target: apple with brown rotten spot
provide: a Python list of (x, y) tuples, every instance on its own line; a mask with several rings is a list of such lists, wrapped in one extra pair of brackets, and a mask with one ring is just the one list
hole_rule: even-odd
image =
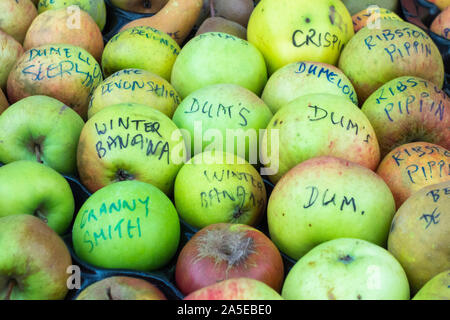
[(284, 279), (284, 270), (283, 261), (278, 250), (271, 240), (260, 231), (248, 225), (221, 223), (207, 226), (196, 233), (183, 248), (178, 258), (175, 271), (175, 277), (177, 286), (184, 295), (226, 279), (245, 277), (260, 280), (279, 292)]

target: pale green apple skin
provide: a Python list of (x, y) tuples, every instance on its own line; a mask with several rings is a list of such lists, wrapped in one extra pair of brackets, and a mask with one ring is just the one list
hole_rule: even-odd
[(173, 67), (171, 78), (171, 83), (183, 99), (193, 92), (206, 86), (212, 84), (229, 83), (239, 85), (253, 92), (259, 97), (267, 81), (267, 71), (265, 62), (263, 56), (255, 46), (244, 40), (228, 34), (219, 32), (209, 32), (198, 35), (184, 45)]
[(414, 193), (405, 201), (397, 211), (393, 219), (388, 240), (388, 249), (400, 263), (403, 267), (408, 277), (412, 292), (415, 293), (437, 274), (450, 269), (450, 249), (449, 245), (450, 239), (450, 223), (449, 219), (450, 211), (450, 180), (425, 187)]
[(385, 182), (372, 171), (366, 168), (342, 159), (331, 157), (317, 157), (304, 162), (291, 170), (277, 183), (268, 201), (267, 216), (270, 237), (280, 250), (293, 259), (299, 259), (315, 246), (323, 242), (342, 237), (359, 238), (385, 247), (391, 222), (395, 212), (395, 203), (391, 192)]
[[(374, 129), (364, 113), (354, 104), (344, 97), (328, 94), (313, 94), (299, 97), (281, 108), (270, 121), (261, 143), (262, 155), (262, 162), (268, 167), (272, 167), (274, 163), (278, 161), (278, 171), (268, 177), (274, 183), (278, 182), (284, 174), (298, 164), (313, 157), (324, 156), (333, 156), (345, 159), (359, 164), (372, 170), (376, 169), (380, 160), (380, 152), (377, 138)], [(279, 146), (277, 155), (277, 145)]]
[[(264, 212), (267, 202), (265, 185), (257, 170), (249, 163), (234, 155), (220, 152), (215, 153), (205, 152), (197, 155), (184, 165), (179, 172), (175, 181), (174, 196), (175, 204), (180, 217), (193, 227), (202, 228), (215, 223), (237, 223), (255, 226), (260, 220)], [(225, 162), (228, 155), (232, 163)]]
[(277, 70), (288, 64), (300, 61), (316, 61), (336, 65), (342, 49), (354, 34), (352, 19), (347, 9), (340, 0), (299, 0), (295, 1), (287, 0), (261, 0), (251, 14), (247, 29), (247, 35), (248, 41), (256, 46), (264, 56), (269, 70), (269, 74), (273, 74)]
[(184, 300), (283, 300), (279, 293), (263, 282), (249, 278), (231, 278), (233, 279), (224, 280), (217, 283), (193, 292), (184, 298)]
[(94, 91), (90, 101), (88, 112), (88, 118), (90, 118), (96, 113), (105, 107), (121, 103), (136, 103), (146, 105), (159, 111), (172, 118), (174, 112), (181, 101), (179, 95), (168, 81), (157, 75), (146, 70), (134, 69), (124, 69), (115, 73), (103, 81)]
[(408, 280), (401, 266), (388, 251), (378, 246), (366, 241), (358, 239), (340, 238), (323, 243), (317, 246), (310, 251), (297, 262), (287, 275), (282, 291), (282, 297), (287, 300), (409, 300), (410, 294)]
[[(205, 137), (203, 139), (201, 150), (196, 150), (194, 140), (199, 137), (195, 136), (196, 131), (195, 126), (196, 122), (201, 122), (202, 129), (204, 135), (208, 129), (216, 129), (221, 132), (223, 139), (222, 143), (223, 151), (232, 152), (227, 147), (227, 130), (242, 130), (241, 134), (236, 131), (238, 138), (237, 142), (246, 141), (245, 148), (245, 154), (242, 150), (238, 150), (238, 144), (234, 148), (234, 153), (255, 165), (259, 159), (254, 159), (255, 164), (250, 158), (251, 147), (259, 145), (260, 130), (265, 129), (273, 115), (263, 100), (246, 88), (233, 84), (216, 84), (204, 87), (188, 95), (181, 103), (176, 110), (172, 119), (177, 126), (181, 129), (187, 130), (190, 135), (191, 154), (194, 155), (200, 152), (205, 151), (212, 142)], [(255, 133), (246, 138), (247, 133)], [(187, 146), (190, 141), (186, 141)]]
[(71, 273), (67, 273), (68, 267), (72, 265), (71, 255), (64, 242), (56, 233), (41, 220), (33, 216), (25, 215), (14, 215), (0, 218), (0, 300), (6, 299), (7, 290), (6, 286), (11, 277), (20, 283), (13, 288), (10, 300), (63, 300), (68, 292), (67, 281)]
[(316, 62), (295, 62), (281, 68), (271, 75), (265, 87), (261, 97), (274, 114), (285, 105), (301, 96), (311, 94), (333, 94), (345, 97), (358, 106), (358, 99), (355, 91), (350, 81), (341, 70), (332, 65)]
[(172, 68), (181, 50), (179, 45), (169, 35), (154, 28), (146, 26), (140, 26), (127, 29), (118, 33), (109, 40), (104, 49), (102, 57), (102, 66), (105, 77), (123, 69), (132, 68), (143, 69), (158, 75), (169, 81), (171, 76)]
[(83, 119), (73, 110), (60, 101), (50, 97), (37, 95), (25, 98), (12, 105), (1, 114), (0, 119), (0, 162), (7, 163), (19, 160), (30, 160), (37, 161), (36, 154), (32, 147), (33, 142), (41, 143), (41, 159), (42, 163), (50, 167), (63, 174), (76, 174), (76, 154), (79, 136), (84, 125)]
[(73, 195), (70, 186), (64, 177), (54, 170), (42, 164), (33, 161), (21, 160), (0, 167), (0, 217), (18, 214), (28, 214), (35, 215), (36, 210), (39, 210), (46, 220), (49, 227), (59, 234), (63, 234), (68, 228), (72, 220), (75, 208)]
[[(126, 180), (137, 180), (153, 184), (167, 194), (171, 194), (175, 178), (179, 170), (183, 166), (186, 154), (186, 147), (181, 133), (173, 121), (161, 112), (144, 105), (127, 103), (107, 107), (101, 110), (88, 120), (81, 133), (77, 151), (77, 160), (78, 170), (82, 183), (92, 192), (117, 181)], [(125, 172), (127, 177), (118, 173)], [(111, 129), (111, 120), (114, 125)]]
[(412, 300), (450, 300), (450, 270), (447, 270), (435, 276), (426, 283), (417, 293)]
[(180, 226), (178, 214), (170, 199), (161, 191), (152, 185), (138, 181), (121, 181), (105, 187), (95, 193), (83, 204), (78, 213), (73, 226), (72, 235), (74, 249), (77, 256), (84, 261), (96, 267), (118, 269), (127, 269), (143, 271), (150, 271), (155, 270), (166, 265), (175, 253), (178, 247), (180, 236)]
[(89, 13), (101, 30), (103, 30), (106, 23), (106, 19), (107, 15), (106, 6), (104, 0), (40, 0), (38, 4), (38, 12), (39, 14), (48, 10), (58, 9), (63, 8), (67, 8), (74, 5), (79, 6), (83, 10)]
[(402, 145), (415, 141), (429, 142), (450, 149), (450, 111), (450, 99), (445, 92), (431, 82), (417, 77), (406, 76), (397, 78), (386, 83), (373, 93), (364, 103), (361, 109), (368, 118), (375, 130), (380, 146), (382, 158), (392, 150)]
[[(360, 100), (364, 102), (371, 94), (384, 84), (389, 81), (402, 76), (415, 76), (429, 81), (442, 88), (444, 80), (444, 66), (443, 59), (437, 46), (424, 30), (406, 21), (380, 20), (380, 28), (362, 28), (350, 40), (342, 51), (339, 61), (339, 67), (347, 76), (353, 84)], [(363, 63), (356, 63), (359, 61), (366, 61)]]
[(357, 13), (367, 8), (368, 6), (375, 5), (379, 6), (379, 7), (387, 9), (393, 12), (397, 12), (399, 7), (399, 0), (342, 0), (342, 1), (349, 11), (352, 16)]

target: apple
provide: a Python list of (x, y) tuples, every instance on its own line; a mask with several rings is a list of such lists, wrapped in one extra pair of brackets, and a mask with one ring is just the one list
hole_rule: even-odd
[(450, 270), (447, 270), (435, 276), (425, 284), (413, 298), (412, 300), (450, 300), (450, 294), (449, 290), (450, 286)]
[(165, 296), (156, 286), (145, 280), (139, 278), (126, 276), (112, 276), (93, 283), (88, 286), (81, 291), (76, 298), (76, 300), (168, 300)]
[(389, 252), (383, 248), (364, 240), (348, 238), (341, 238), (325, 242), (315, 247), (299, 260), (295, 264), (289, 272), (284, 283), (282, 291), (282, 297), (287, 300), (409, 300), (410, 294), (408, 280), (404, 271), (401, 266)]
[(169, 82), (161, 77), (151, 72), (139, 69), (125, 69), (117, 72), (106, 79), (95, 89), (91, 98), (88, 113), (88, 119), (100, 110), (108, 106), (121, 103), (136, 103), (146, 105), (160, 111), (171, 118), (176, 108), (180, 104), (181, 100), (178, 94)]
[(127, 269), (143, 271), (153, 271), (167, 264), (177, 250), (180, 237), (180, 224), (177, 212), (171, 201), (164, 193), (154, 186), (140, 181), (122, 181), (105, 187), (92, 194), (81, 207), (76, 217), (73, 227), (72, 236), (74, 251), (80, 259), (96, 267), (115, 269)]
[(183, 100), (175, 112), (172, 119), (177, 126), (187, 132), (186, 145), (190, 146), (191, 154), (194, 155), (203, 151), (216, 149), (233, 153), (247, 160), (252, 164), (258, 164), (259, 138), (262, 132), (266, 127), (273, 115), (263, 100), (251, 91), (238, 85), (232, 84), (213, 84), (194, 91)]
[(333, 157), (317, 157), (299, 164), (288, 172), (275, 186), (268, 201), (267, 216), (268, 226), (271, 239), (279, 249), (293, 259), (297, 260), (303, 256), (316, 245), (329, 240), (346, 237), (362, 239), (384, 247), (387, 239), (391, 222), (395, 212), (395, 204), (393, 196), (385, 182), (371, 170), (349, 161)]
[(308, 0), (287, 1), (273, 0), (261, 0), (252, 12), (247, 28), (248, 32), (247, 37), (249, 42), (253, 44), (262, 52), (268, 66), (269, 74), (290, 63), (301, 61), (315, 61), (335, 65), (338, 61), (342, 49), (354, 34), (351, 16), (346, 8), (340, 0), (318, 0), (314, 1)]
[(391, 190), (395, 199), (397, 210), (401, 205), (407, 199), (414, 193), (424, 187), (442, 182), (448, 181), (450, 174), (450, 165), (449, 161), (450, 153), (447, 149), (435, 144), (424, 142), (414, 142), (402, 145), (394, 149), (383, 158), (376, 172), (379, 176), (383, 178)]
[(268, 176), (270, 180), (275, 183), (294, 166), (308, 159), (319, 156), (333, 156), (345, 159), (359, 164), (373, 170), (377, 168), (380, 158), (379, 146), (373, 127), (363, 112), (346, 97), (323, 93), (300, 96), (283, 107), (275, 114), (269, 123), (263, 137), (261, 145), (262, 153), (261, 152), (262, 162), (268, 167), (278, 167), (278, 171)]
[(236, 22), (220, 17), (211, 17), (206, 19), (200, 26), (195, 34), (197, 36), (204, 33), (213, 32), (219, 32), (226, 33), (241, 39), (247, 40), (247, 31), (245, 27)]
[(167, 194), (172, 192), (175, 178), (185, 159), (185, 145), (182, 134), (170, 118), (160, 112), (145, 105), (127, 103), (106, 107), (97, 113), (87, 121), (81, 132), (77, 152), (77, 165), (81, 181), (92, 193), (105, 186), (119, 181), (132, 180), (137, 180), (153, 184)]
[(354, 15), (372, 5), (375, 5), (385, 9), (387, 9), (391, 11), (396, 12), (399, 7), (399, 0), (342, 0), (342, 1), (349, 11), (351, 15)]
[(347, 98), (356, 105), (358, 105), (358, 99), (352, 84), (341, 70), (332, 65), (318, 62), (304, 62), (303, 61), (289, 64), (281, 68), (271, 75), (265, 87), (261, 97), (274, 114), (285, 105), (301, 96), (311, 94), (332, 94), (342, 96)]
[(412, 291), (416, 292), (421, 288), (433, 277), (439, 273), (450, 269), (450, 248), (448, 245), (450, 239), (450, 235), (448, 231), (450, 227), (450, 223), (447, 217), (449, 213), (450, 203), (450, 179), (448, 181), (428, 186), (421, 189), (410, 196), (401, 206), (398, 210), (393, 219), (388, 240), (388, 250), (393, 254), (403, 267), (408, 277)]
[(224, 153), (220, 151), (214, 152), (209, 151), (197, 155), (190, 159), (180, 170), (175, 180), (174, 195), (174, 200), (178, 213), (182, 219), (195, 228), (202, 228), (215, 223), (235, 223), (251, 225), (255, 225), (261, 220), (266, 204), (266, 191), (263, 180), (256, 169), (242, 158), (229, 153)]
[(168, 0), (116, 0), (110, 0), (111, 4), (116, 7), (126, 11), (140, 13), (156, 13), (160, 11), (164, 7)]
[(5, 90), (7, 82), (8, 76), (15, 63), (24, 52), (22, 45), (18, 42), (11, 36), (4, 32), (0, 30), (0, 83), (0, 90)]
[(416, 141), (425, 141), (443, 146), (445, 148), (450, 148), (450, 113), (446, 112), (450, 107), (450, 99), (445, 92), (429, 81), (417, 77), (405, 76), (397, 78), (386, 83), (377, 90), (364, 102), (362, 109), (373, 126), (380, 145), (382, 158), (397, 146)]
[(70, 253), (62, 239), (49, 226), (39, 219), (31, 215), (23, 215), (8, 216), (0, 218), (0, 300), (59, 300), (64, 299), (68, 291), (67, 282), (69, 276), (68, 269), (72, 264)]
[(441, 11), (445, 10), (449, 5), (450, 7), (450, 0), (427, 0), (427, 1), (435, 4)]
[(277, 248), (266, 235), (260, 231), (247, 225), (241, 224), (220, 223), (207, 226), (196, 233), (181, 250), (176, 263), (175, 276), (177, 286), (185, 295), (223, 280), (243, 277), (255, 279), (265, 283), (276, 291), (280, 292), (284, 279), (284, 267), (282, 258)]
[(154, 28), (150, 27), (139, 26), (124, 30), (118, 33), (109, 40), (104, 49), (102, 59), (102, 66), (105, 77), (123, 69), (132, 68), (143, 69), (158, 75), (169, 81), (174, 63), (180, 52), (180, 46), (167, 34)]
[(54, 170), (42, 164), (33, 161), (25, 160), (16, 161), (0, 167), (0, 217), (19, 214), (30, 214), (35, 216), (47, 223), (49, 227), (59, 234), (63, 234), (68, 228), (72, 221), (74, 210), (74, 198), (70, 186), (64, 177)]
[(0, 0), (0, 29), (10, 35), (18, 42), (21, 44), (23, 43), (26, 33), (29, 27), (38, 14), (37, 10), (34, 4), (29, 0)]
[(4, 110), (5, 110), (9, 107), (9, 103), (4, 94), (1, 88), (0, 89), (0, 115), (2, 114)]
[(52, 97), (61, 101), (75, 110), (82, 118), (86, 118), (87, 110), (92, 91), (101, 83), (103, 79), (100, 66), (92, 55), (82, 48), (66, 44), (50, 44), (30, 49), (23, 54), (17, 61), (9, 75), (7, 85), (7, 95), (12, 104), (26, 97), (36, 95), (44, 95)]
[(342, 51), (339, 61), (339, 67), (347, 76), (353, 84), (362, 103), (375, 91), (384, 84), (389, 81), (402, 76), (412, 76), (422, 78), (429, 81), (442, 88), (444, 80), (444, 65), (442, 56), (437, 46), (426, 32), (413, 24), (404, 21), (386, 20), (381, 20), (379, 26), (375, 28), (364, 28), (357, 32), (346, 45)]
[(75, 15), (76, 13), (73, 8), (73, 6), (77, 6), (83, 10), (89, 13), (94, 20), (102, 31), (106, 23), (107, 12), (104, 0), (39, 0), (38, 7), (38, 13), (40, 14), (48, 10), (52, 10), (62, 8), (66, 8), (67, 11)]
[[(448, 7), (442, 11), (433, 21), (430, 27), (430, 30), (440, 36), (449, 40), (450, 40), (450, 7)], [(450, 5), (450, 0), (449, 3)]]
[(240, 277), (242, 278), (235, 278), (221, 281), (193, 292), (185, 297), (184, 300), (283, 300), (283, 298), (273, 289), (263, 282), (253, 279)]
[(211, 5), (215, 16), (221, 17), (238, 23), (244, 27), (247, 27), (250, 16), (253, 10), (255, 5), (253, 0), (213, 0)]
[(74, 13), (66, 8), (61, 8), (43, 12), (34, 19), (26, 34), (24, 42), (24, 49), (26, 50), (48, 44), (69, 44), (83, 48), (93, 56), (97, 61), (101, 61), (102, 52), (104, 47), (102, 34), (98, 26), (89, 14), (85, 10), (80, 10), (78, 15), (74, 18)]
[(371, 27), (377, 27), (381, 20), (393, 20), (404, 21), (397, 14), (387, 9), (378, 7), (368, 7), (356, 13), (352, 16), (353, 25), (355, 33), (364, 27), (368, 26)]
[(267, 81), (267, 71), (263, 56), (255, 46), (244, 40), (228, 34), (219, 32), (209, 32), (198, 35), (185, 44), (174, 64), (171, 77), (171, 83), (183, 99), (193, 92), (206, 86), (213, 84), (218, 84), (227, 83), (239, 85), (253, 92), (259, 96), (263, 88)]
[(44, 164), (63, 174), (76, 174), (76, 155), (78, 140), (85, 122), (76, 112), (61, 102), (51, 97), (35, 95), (21, 100), (12, 105), (1, 114), (0, 119), (0, 162), (7, 163), (19, 160), (33, 160)]

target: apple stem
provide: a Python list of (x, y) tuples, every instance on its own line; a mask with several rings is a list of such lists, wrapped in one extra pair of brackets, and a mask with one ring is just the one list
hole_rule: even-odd
[(10, 300), (11, 295), (14, 288), (16, 284), (16, 281), (14, 279), (10, 279), (8, 285), (8, 289), (7, 293), (5, 297), (5, 300)]
[(210, 13), (211, 17), (215, 17), (215, 11), (214, 4), (214, 0), (210, 0)]
[(151, 1), (149, 0), (144, 0), (144, 8), (151, 8)]
[(37, 209), (34, 214), (37, 217), (42, 220), (46, 223), (48, 223), (48, 220), (44, 214), (38, 209)]
[(35, 143), (34, 149), (36, 156), (36, 158), (39, 163), (43, 163), (42, 159), (41, 158), (41, 154), (40, 145), (36, 144)]

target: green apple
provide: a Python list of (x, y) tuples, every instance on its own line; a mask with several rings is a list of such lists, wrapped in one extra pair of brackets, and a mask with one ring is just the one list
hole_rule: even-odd
[(49, 226), (39, 219), (31, 215), (14, 215), (0, 218), (0, 300), (57, 300), (64, 299), (68, 291), (67, 283), (69, 276), (68, 269), (72, 264), (70, 252), (61, 238)]
[(53, 98), (45, 96), (32, 96), (23, 99), (12, 105), (0, 115), (0, 162), (7, 163), (19, 160), (33, 160), (44, 164), (63, 174), (76, 174), (76, 153), (78, 141), (84, 122), (76, 112), (61, 102)]
[(175, 180), (174, 197), (176, 207), (180, 217), (195, 228), (202, 228), (209, 225), (223, 222), (253, 225), (259, 222), (264, 213), (266, 202), (266, 192), (263, 180), (255, 168), (243, 159), (231, 154), (218, 151), (201, 153), (190, 159), (180, 170)]
[(121, 103), (136, 103), (146, 105), (160, 111), (171, 118), (175, 110), (182, 100), (169, 82), (161, 77), (148, 71), (137, 69), (125, 69), (117, 72), (106, 79), (95, 89), (91, 98), (88, 113), (88, 119), (105, 107)]
[(412, 300), (450, 300), (450, 270), (447, 270), (435, 276), (426, 283), (413, 298)]
[(262, 151), (261, 155), (262, 163), (269, 167), (278, 167), (278, 171), (269, 176), (270, 180), (275, 183), (294, 166), (308, 159), (319, 156), (333, 156), (345, 159), (359, 164), (373, 170), (377, 168), (380, 158), (380, 151), (375, 131), (364, 113), (346, 97), (329, 94), (313, 94), (299, 97), (281, 108), (272, 118), (263, 137), (261, 147)]
[(410, 296), (408, 280), (404, 271), (401, 266), (389, 252), (381, 247), (360, 239), (340, 238), (323, 243), (315, 247), (299, 260), (295, 264), (286, 277), (282, 291), (282, 297), (289, 300), (409, 300)]
[(175, 40), (165, 33), (154, 28), (146, 26), (140, 26), (124, 30), (118, 33), (109, 40), (104, 49), (102, 59), (102, 65), (105, 77), (123, 69), (132, 68), (147, 70), (160, 76), (169, 81), (174, 63), (180, 52), (180, 47)]
[(384, 84), (389, 81), (402, 76), (415, 76), (429, 81), (442, 88), (444, 80), (444, 65), (442, 56), (437, 46), (426, 32), (417, 26), (404, 21), (388, 20), (380, 20), (379, 26), (375, 28), (366, 27), (359, 30), (343, 49), (339, 61), (339, 67), (347, 76), (353, 84), (359, 98), (363, 102), (376, 90)]
[(358, 99), (355, 91), (350, 81), (341, 70), (332, 65), (318, 62), (295, 62), (281, 68), (271, 75), (265, 87), (261, 97), (274, 114), (283, 106), (301, 96), (311, 94), (322, 94), (327, 93), (342, 96), (347, 98), (356, 105), (358, 105)]
[(101, 30), (103, 30), (106, 23), (107, 12), (104, 0), (39, 0), (38, 7), (38, 12), (39, 14), (49, 10), (64, 8), (67, 8), (75, 5), (80, 7), (83, 10), (89, 13)]
[(183, 99), (191, 93), (208, 85), (214, 84), (227, 83), (239, 85), (253, 92), (259, 96), (263, 89), (267, 81), (267, 71), (263, 56), (255, 46), (244, 40), (228, 34), (219, 32), (207, 32), (199, 35), (190, 40), (182, 49), (173, 67), (171, 78), (171, 83)]
[(281, 296), (273, 289), (262, 281), (249, 278), (244, 278), (234, 278), (221, 281), (193, 292), (186, 296), (184, 300), (283, 300)]
[(18, 42), (22, 44), (25, 37), (27, 31), (32, 22), (38, 14), (38, 12), (35, 6), (32, 1), (28, 0), (0, 0), (0, 30), (10, 35)]
[(315, 61), (335, 65), (338, 61), (342, 49), (354, 34), (351, 15), (340, 0), (299, 0), (295, 1), (287, 0), (261, 0), (253, 11), (249, 19), (247, 37), (249, 42), (255, 45), (263, 53), (270, 74), (290, 63), (301, 61)]
[(0, 29), (0, 82), (0, 90), (5, 90), (7, 82), (8, 76), (16, 61), (24, 52), (22, 45), (18, 42), (11, 36)]
[(252, 164), (258, 163), (259, 139), (260, 131), (265, 129), (273, 115), (265, 103), (255, 94), (246, 88), (233, 84), (214, 84), (199, 89), (188, 95), (181, 103), (175, 112), (172, 120), (179, 128), (187, 131), (186, 145), (190, 147), (192, 156), (206, 150), (217, 150), (230, 152), (244, 158)]
[(112, 276), (93, 283), (81, 291), (75, 300), (167, 300), (164, 294), (154, 285), (149, 282), (139, 278), (124, 276)]
[(8, 164), (4, 166), (0, 167), (0, 217), (18, 214), (30, 214), (35, 216), (47, 223), (49, 227), (59, 234), (63, 234), (67, 229), (72, 221), (74, 210), (74, 198), (70, 187), (66, 179), (56, 171), (42, 164), (33, 161), (25, 160), (20, 160)]
[(367, 8), (367, 7), (375, 5), (389, 10), (395, 12), (396, 12), (399, 7), (399, 0), (342, 0), (342, 1), (349, 11), (351, 15), (353, 15)]
[(450, 181), (435, 184), (425, 187), (414, 193), (401, 205), (393, 219), (388, 240), (388, 249), (402, 265), (408, 277), (412, 291), (415, 293), (437, 274), (450, 269), (450, 249), (449, 245), (450, 239), (450, 222), (448, 217), (450, 214)]
[(129, 180), (137, 180), (153, 184), (167, 194), (172, 193), (174, 180), (186, 157), (186, 147), (181, 133), (172, 120), (162, 113), (145, 105), (128, 103), (111, 106), (103, 109), (90, 118), (82, 129), (77, 150), (77, 162), (78, 170), (82, 183), (92, 192), (114, 182)]
[(390, 225), (395, 212), (395, 204), (393, 196), (385, 182), (371, 170), (351, 162), (333, 157), (317, 157), (299, 164), (288, 172), (276, 185), (269, 198), (267, 212), (268, 228), (272, 240), (282, 252), (294, 259), (299, 259), (315, 246), (329, 240), (345, 237), (362, 239), (382, 246), (386, 245)]
[(103, 268), (126, 269), (145, 271), (155, 270), (166, 265), (176, 252), (180, 238), (180, 225), (177, 211), (168, 197), (156, 187), (140, 181), (122, 181), (105, 187), (93, 194), (83, 205), (80, 209), (75, 220), (72, 233), (73, 245), (76, 255), (84, 261), (94, 266)]

